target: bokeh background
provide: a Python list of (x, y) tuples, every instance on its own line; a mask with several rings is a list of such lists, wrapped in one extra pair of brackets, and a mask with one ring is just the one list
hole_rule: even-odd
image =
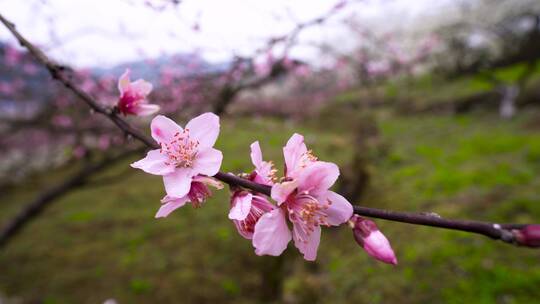
[[(0, 0), (0, 14), (14, 22), (19, 31), (62, 65), (76, 83), (105, 105), (114, 105), (118, 98), (116, 80), (129, 67), (134, 79), (143, 78), (155, 85), (149, 99), (162, 107), (161, 112), (183, 124), (196, 114), (209, 110), (221, 115), (221, 134), (215, 147), (224, 152), (223, 172), (250, 172), (249, 145), (259, 139), (265, 157), (283, 168), (281, 148), (294, 132), (304, 133), (308, 145), (320, 159), (338, 163), (342, 172), (335, 189), (358, 205), (406, 211), (434, 212), (444, 217), (499, 222), (540, 223), (540, 4), (536, 1), (519, 0), (401, 1), (183, 1), (161, 0), (134, 1)], [(4, 29), (0, 28), (0, 227), (6, 227), (19, 213), (55, 188), (59, 193), (15, 235), (0, 246), (0, 303), (229, 303), (536, 303), (540, 297), (540, 253), (536, 250), (513, 247), (481, 236), (376, 220), (391, 242), (400, 263), (394, 267), (370, 259), (354, 241), (348, 227), (324, 229), (317, 262), (305, 262), (292, 244), (281, 257), (257, 257), (250, 242), (239, 236), (228, 218), (229, 189), (220, 190), (199, 209), (184, 207), (165, 219), (153, 219), (164, 191), (161, 178), (131, 169), (128, 164), (144, 155), (137, 142), (121, 133), (112, 123), (92, 112), (70, 92), (53, 81), (49, 75)], [(150, 118), (128, 117), (129, 121), (147, 133)]]

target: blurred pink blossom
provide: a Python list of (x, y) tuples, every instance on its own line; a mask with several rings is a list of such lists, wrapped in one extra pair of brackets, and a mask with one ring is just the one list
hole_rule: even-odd
[(153, 114), (160, 110), (160, 106), (153, 104), (149, 104), (145, 97), (152, 91), (152, 84), (141, 79), (131, 82), (129, 76), (130, 72), (129, 69), (119, 78), (118, 85), (120, 93), (120, 97), (117, 105), (120, 112), (125, 115), (131, 114), (132, 115), (145, 116)]
[(72, 126), (72, 118), (66, 115), (57, 115), (52, 118), (52, 123), (57, 126), (62, 127), (68, 127)]
[(7, 45), (5, 49), (4, 60), (7, 66), (14, 66), (18, 65), (22, 57), (22, 53), (18, 50), (15, 48), (9, 45)]

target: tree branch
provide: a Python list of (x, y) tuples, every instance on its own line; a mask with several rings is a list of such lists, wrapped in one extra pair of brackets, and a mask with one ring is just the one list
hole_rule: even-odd
[(94, 174), (102, 171), (108, 168), (129, 156), (143, 152), (144, 148), (139, 147), (137, 148), (128, 150), (116, 156), (104, 159), (97, 163), (86, 166), (78, 172), (60, 184), (52, 188), (35, 198), (35, 200), (28, 204), (12, 219), (4, 226), (0, 232), (0, 248), (3, 246), (21, 230), (28, 222), (39, 215), (55, 200), (78, 188), (82, 187), (87, 182), (89, 177)]
[[(480, 234), (515, 245), (534, 246), (522, 240), (519, 236), (520, 231), (529, 225), (513, 224), (506, 224), (502, 225), (494, 223), (444, 219), (437, 215), (430, 213), (410, 213), (355, 206), (354, 213), (365, 216), (400, 222), (455, 230)], [(65, 87), (71, 91), (90, 106), (93, 110), (108, 117), (122, 130), (140, 141), (150, 148), (160, 148), (157, 144), (132, 126), (111, 110), (103, 107), (91, 96), (82, 90), (64, 75), (65, 68), (53, 62), (40, 50), (23, 37), (16, 29), (14, 24), (8, 21), (0, 13), (0, 20), (17, 39), (22, 46), (26, 47), (31, 54), (43, 65), (48, 69), (52, 77), (63, 83)], [(214, 177), (232, 186), (240, 186), (267, 195), (271, 195), (271, 187), (252, 182), (229, 173), (218, 172)], [(50, 191), (45, 197), (46, 200), (51, 200), (62, 194), (65, 190), (81, 183), (81, 176)]]

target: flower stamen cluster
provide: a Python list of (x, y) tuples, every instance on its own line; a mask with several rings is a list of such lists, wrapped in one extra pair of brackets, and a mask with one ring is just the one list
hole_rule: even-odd
[(160, 143), (160, 152), (164, 154), (168, 157), (169, 161), (165, 162), (166, 165), (172, 165), (178, 168), (189, 168), (193, 166), (193, 162), (196, 156), (199, 143), (200, 142), (190, 139), (189, 130), (185, 129), (181, 132), (175, 132), (173, 139), (169, 142), (164, 142)]

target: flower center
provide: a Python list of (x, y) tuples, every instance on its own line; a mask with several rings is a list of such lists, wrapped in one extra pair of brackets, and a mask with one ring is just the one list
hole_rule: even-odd
[(271, 204), (267, 202), (262, 201), (261, 202), (257, 196), (253, 196), (252, 202), (250, 211), (247, 216), (244, 220), (240, 221), (240, 224), (245, 231), (249, 233), (254, 233), (254, 228), (258, 220), (266, 213), (272, 210), (273, 208)]
[(135, 94), (129, 91), (125, 92), (121, 95), (120, 100), (118, 104), (121, 112), (126, 113), (132, 113), (132, 109), (140, 103), (144, 98), (145, 97), (138, 94)]
[(189, 199), (192, 204), (193, 207), (197, 208), (201, 207), (203, 202), (211, 195), (211, 191), (210, 190), (205, 184), (201, 182), (197, 182), (193, 181), (191, 184), (191, 186), (190, 190), (188, 194)]
[(320, 202), (314, 197), (306, 193), (299, 193), (287, 201), (287, 207), (289, 214), (289, 219), (295, 224), (295, 228), (297, 228), (299, 233), (297, 235), (301, 241), (307, 242), (307, 237), (314, 231), (316, 227), (322, 225), (329, 226), (327, 219), (328, 217), (326, 211), (332, 203), (328, 201), (324, 203)]
[(168, 158), (167, 165), (173, 165), (179, 168), (188, 168), (193, 166), (193, 162), (197, 153), (197, 149), (199, 145), (199, 141), (195, 141), (190, 138), (188, 129), (184, 129), (183, 132), (177, 132), (174, 137), (170, 142), (166, 143), (160, 143), (161, 147), (160, 152), (165, 154)]

